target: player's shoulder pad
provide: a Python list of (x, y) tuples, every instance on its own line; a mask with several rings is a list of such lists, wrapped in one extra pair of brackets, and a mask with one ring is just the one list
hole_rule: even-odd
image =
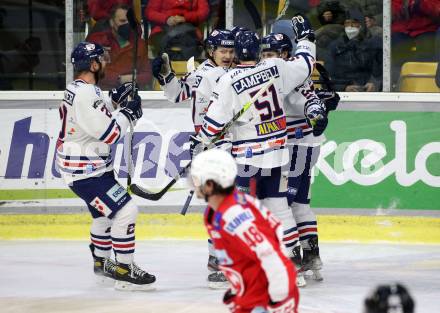
[(98, 107), (98, 105), (102, 103), (97, 103), (97, 101), (99, 101), (103, 102), (102, 98), (103, 94), (102, 90), (98, 87), (91, 84), (80, 84), (82, 85), (78, 85), (75, 91), (75, 101), (79, 101), (82, 103), (88, 103), (92, 104), (94, 108)]
[(225, 211), (222, 216), (224, 223), (224, 230), (232, 235), (240, 231), (240, 229), (246, 228), (249, 222), (253, 222), (255, 219), (253, 212), (247, 207), (241, 205), (237, 203), (232, 206)]

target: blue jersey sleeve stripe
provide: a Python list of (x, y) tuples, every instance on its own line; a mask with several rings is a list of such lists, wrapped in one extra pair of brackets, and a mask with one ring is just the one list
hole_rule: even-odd
[(109, 135), (113, 128), (115, 123), (117, 122), (113, 119), (112, 120), (112, 121), (107, 129), (104, 133), (99, 139), (101, 141), (102, 141)]
[(225, 125), (223, 124), (221, 124), (212, 119), (207, 116), (205, 116), (204, 119), (209, 123), (213, 125), (217, 128), (221, 128)]
[(308, 67), (309, 71), (309, 75), (307, 76), (310, 76), (312, 72), (312, 66), (309, 59), (310, 55), (306, 53), (299, 53), (295, 55), (300, 56), (302, 56), (304, 59)]

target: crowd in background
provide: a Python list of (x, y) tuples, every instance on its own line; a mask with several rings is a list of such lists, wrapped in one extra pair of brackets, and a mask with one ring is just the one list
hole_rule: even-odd
[[(311, 20), (316, 32), (317, 58), (329, 71), (338, 91), (381, 91), (383, 75), (382, 36), (383, 0), (291, 0), (284, 16), (279, 17), (279, 0), (235, 0), (234, 5), (234, 24), (247, 27), (263, 35), (271, 32), (270, 25), (280, 19), (286, 19), (297, 11), (306, 14)], [(187, 61), (192, 55), (197, 59), (203, 59), (203, 39), (212, 28), (225, 28), (225, 0), (141, 0), (142, 26), (139, 30), (137, 62), (138, 80), (142, 88), (149, 90), (153, 88), (150, 66), (150, 60), (162, 52), (167, 52), (173, 61)], [(109, 66), (107, 77), (101, 82), (101, 88), (108, 89), (130, 79), (135, 35), (129, 27), (126, 15), (133, 0), (76, 0), (74, 4), (75, 32), (80, 35), (74, 40), (86, 40), (99, 43), (109, 50), (112, 62)], [(391, 26), (392, 58), (391, 68), (393, 88), (397, 86), (401, 67), (407, 61), (428, 62), (437, 62), (440, 57), (440, 0), (392, 0), (392, 22)], [(21, 73), (26, 81), (36, 72), (45, 70), (41, 63), (42, 56), (48, 51), (54, 51), (53, 42), (36, 36), (35, 32), (19, 36), (10, 36), (7, 23), (2, 22), (11, 14), (9, 10), (0, 10), (0, 34), (13, 38), (0, 44), (0, 90), (15, 89)], [(44, 65), (59, 74), (65, 66), (63, 58), (56, 58), (57, 65)], [(63, 42), (64, 25), (58, 25), (60, 47)], [(60, 82), (46, 89), (59, 89)], [(60, 7), (61, 1), (52, 1)], [(440, 76), (437, 81), (440, 85)]]

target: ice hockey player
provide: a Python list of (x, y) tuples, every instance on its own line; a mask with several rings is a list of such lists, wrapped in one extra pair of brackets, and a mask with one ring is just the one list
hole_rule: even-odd
[(363, 313), (415, 313), (415, 303), (412, 297), (406, 287), (399, 283), (393, 283), (391, 284), (379, 285), (367, 296), (364, 302), (364, 309)]
[[(304, 84), (296, 88), (284, 99), (284, 107), (286, 114), (288, 139), (287, 141), (290, 154), (290, 160), (288, 184), (288, 201), (296, 221), (301, 245), (294, 248), (294, 259), (298, 270), (299, 282), (305, 286), (306, 282), (300, 277), (308, 270), (314, 270), (314, 277), (318, 280), (323, 280), (319, 272), (322, 266), (319, 254), (317, 224), (316, 215), (310, 210), (310, 184), (311, 170), (317, 159), (319, 152), (319, 145), (323, 136), (314, 137), (313, 132), (319, 136), (324, 130), (327, 124), (327, 119), (324, 105), (315, 93), (312, 80), (308, 79)], [(287, 60), (290, 56), (292, 45), (290, 38), (286, 34), (272, 33), (262, 39), (261, 52), (263, 59), (275, 57)], [(316, 121), (312, 130), (311, 120)], [(301, 247), (303, 252), (301, 257)]]
[(283, 242), (289, 247), (289, 256), (293, 258), (293, 248), (290, 244), (295, 241), (298, 246), (298, 234), (295, 221), (287, 203), (287, 176), (282, 174), (282, 166), (288, 163), (288, 152), (284, 149), (286, 142), (286, 123), (283, 105), (283, 96), (289, 93), (297, 86), (301, 85), (310, 75), (313, 68), (315, 53), (315, 44), (307, 39), (313, 32), (308, 21), (301, 16), (294, 17), (296, 30), (301, 40), (297, 47), (295, 59), (287, 62), (283, 60), (274, 58), (265, 60), (257, 64), (260, 48), (260, 41), (257, 35), (252, 31), (239, 32), (235, 39), (235, 46), (236, 54), (240, 62), (236, 68), (223, 75), (213, 93), (210, 106), (204, 120), (204, 124), (200, 133), (200, 146), (206, 145), (259, 90), (270, 80), (274, 77), (274, 82), (251, 107), (232, 126), (230, 130), (233, 139), (231, 152), (239, 165), (239, 172), (237, 182), (238, 187), (244, 191), (249, 191), (251, 178), (256, 180), (257, 189), (255, 195), (283, 222), (284, 232)]
[(196, 133), (200, 130), (203, 119), (209, 103), (209, 99), (218, 80), (231, 66), (234, 56), (234, 37), (230, 30), (226, 30), (214, 29), (208, 36), (205, 41), (205, 48), (207, 59), (198, 66), (194, 71), (190, 72), (179, 80), (172, 71), (170, 62), (167, 54), (165, 53), (161, 56), (154, 59), (152, 63), (152, 69), (154, 77), (158, 80), (162, 88), (167, 99), (174, 103), (179, 103), (188, 100), (192, 102), (192, 119)]
[(284, 251), (282, 228), (279, 220), (256, 199), (237, 190), (234, 185), (237, 174), (237, 166), (231, 154), (221, 149), (212, 149), (200, 153), (195, 157), (191, 166), (190, 176), (198, 198), (204, 198), (208, 205), (204, 215), (204, 223), (213, 242), (221, 269), (231, 284), (231, 288), (224, 294), (224, 302), (234, 313), (249, 313), (253, 312), (268, 313), (272, 312), (297, 313), (299, 294), (296, 284), (296, 272), (293, 264), (286, 255)]
[[(94, 261), (94, 270), (96, 274), (115, 279), (115, 288), (122, 290), (150, 290), (156, 278), (138, 267), (133, 261), (135, 249), (135, 227), (138, 209), (125, 188), (119, 184), (114, 175), (109, 147), (123, 137), (130, 123), (134, 123), (142, 117), (141, 99), (138, 95), (131, 100), (127, 98), (132, 85), (123, 85), (111, 93), (111, 98), (97, 86), (98, 81), (104, 75), (107, 62), (104, 49), (99, 45), (81, 41), (71, 53), (71, 59), (75, 72), (75, 80), (67, 86), (59, 111), (62, 123), (57, 144), (57, 166), (63, 178), (75, 194), (84, 200), (93, 218), (91, 229), (91, 249)], [(115, 262), (110, 259), (112, 248), (115, 254)], [(120, 107), (112, 112), (112, 103)]]
[[(208, 58), (193, 71), (178, 80), (172, 71), (168, 55), (165, 53), (160, 57), (155, 58), (152, 63), (152, 68), (153, 74), (158, 80), (168, 100), (175, 103), (179, 103), (185, 101), (191, 101), (192, 105), (192, 119), (196, 135), (200, 131), (203, 119), (208, 109), (209, 100), (213, 90), (219, 79), (231, 66), (234, 56), (234, 35), (228, 30), (224, 30), (216, 29), (211, 32), (205, 41), (205, 51)], [(222, 289), (228, 286), (226, 279), (217, 266), (218, 262), (214, 254), (210, 239), (208, 245), (209, 250), (208, 269), (210, 273), (208, 276), (208, 287), (215, 289)], [(216, 143), (217, 146), (223, 146), (226, 150), (229, 146), (231, 141), (223, 140)]]

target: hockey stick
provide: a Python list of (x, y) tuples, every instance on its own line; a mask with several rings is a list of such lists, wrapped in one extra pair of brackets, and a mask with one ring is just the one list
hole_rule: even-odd
[(335, 90), (334, 81), (331, 80), (329, 74), (327, 70), (322, 64), (318, 63), (315, 64), (317, 70), (319, 73), (322, 80), (318, 81), (318, 82), (323, 84), (326, 86), (326, 90), (330, 93), (324, 97), (320, 97), (324, 102), (326, 106), (326, 110), (327, 114), (331, 111), (336, 110), (337, 107), (339, 102), (340, 98), (338, 94)]
[(187, 198), (184, 205), (181, 210), (181, 215), (185, 215), (188, 209), (193, 196), (195, 191), (193, 190), (191, 190), (188, 196), (187, 197)]
[[(136, 184), (131, 185), (131, 190), (134, 194), (138, 196), (149, 200), (156, 201), (160, 199), (180, 178), (191, 166), (191, 160), (160, 192), (154, 193), (143, 188)], [(227, 123), (226, 123), (221, 132), (218, 133), (211, 141), (209, 145), (213, 144), (219, 140), (227, 133), (229, 129), (235, 121), (241, 117), (251, 106), (273, 83), (275, 79), (273, 76), (248, 102), (244, 104), (240, 111), (236, 113), (232, 119)]]
[(277, 14), (278, 14), (274, 21), (275, 22), (282, 18), (285, 15), (288, 8), (290, 4), (290, 0), (280, 0), (278, 5), (278, 9)]
[(326, 85), (328, 90), (331, 91), (335, 91), (334, 88), (334, 84), (331, 80), (329, 76), (329, 74), (326, 68), (320, 63), (315, 63), (316, 68), (322, 78), (322, 81), (318, 81)]
[[(127, 19), (130, 27), (134, 33), (135, 38), (134, 39), (133, 59), (132, 66), (132, 82), (133, 86), (131, 98), (134, 99), (137, 92), (136, 90), (137, 78), (137, 65), (138, 43), (138, 39), (139, 35), (138, 28), (138, 22), (135, 15), (133, 8), (129, 8), (127, 12)], [(127, 189), (130, 191), (132, 176), (133, 167), (132, 152), (132, 146), (134, 131), (134, 127), (132, 122), (130, 121), (129, 125), (130, 127), (130, 132), (127, 136), (126, 141), (127, 141), (126, 154), (129, 157), (125, 157), (127, 164)]]

